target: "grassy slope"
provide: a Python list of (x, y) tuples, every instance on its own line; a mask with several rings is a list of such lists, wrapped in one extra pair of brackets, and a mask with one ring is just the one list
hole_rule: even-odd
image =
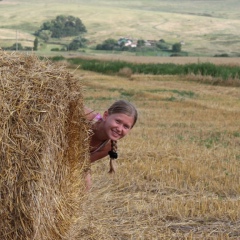
[(239, 171), (240, 163), (240, 138), (239, 123), (240, 115), (239, 88), (212, 86), (186, 81), (180, 77), (135, 75), (130, 79), (102, 75), (88, 72), (76, 71), (86, 87), (84, 94), (86, 104), (101, 113), (116, 99), (125, 98), (131, 101), (139, 108), (139, 120), (129, 136), (119, 141), (118, 147), (120, 156), (117, 161), (118, 167), (116, 176), (109, 176), (107, 172), (109, 165), (108, 158), (95, 163), (92, 167), (93, 175), (93, 189), (86, 198), (84, 205), (84, 214), (79, 222), (80, 230), (79, 239), (83, 240), (88, 239), (104, 240), (121, 239), (212, 239), (239, 239), (240, 235), (239, 221), (240, 211), (240, 175)]
[(16, 29), (18, 29), (23, 39), (33, 40), (33, 36), (29, 35), (35, 31), (44, 21), (52, 19), (57, 15), (62, 14), (69, 14), (79, 17), (87, 27), (88, 31), (86, 38), (91, 39), (94, 45), (110, 37), (116, 38), (123, 36), (129, 36), (135, 38), (154, 39), (158, 40), (162, 38), (169, 42), (174, 43), (183, 40), (185, 44), (182, 49), (200, 55), (213, 55), (217, 53), (227, 53), (235, 55), (240, 52), (239, 34), (240, 18), (238, 11), (240, 4), (238, 0), (222, 1), (218, 1), (217, 4), (213, 1), (184, 1), (180, 3), (177, 1), (121, 1), (117, 2), (112, 0), (92, 1), (71, 0), (67, 1), (40, 1), (18, 0), (14, 1), (6, 0), (0, 3), (0, 31), (1, 35), (0, 44), (6, 44), (3, 39), (16, 39)]

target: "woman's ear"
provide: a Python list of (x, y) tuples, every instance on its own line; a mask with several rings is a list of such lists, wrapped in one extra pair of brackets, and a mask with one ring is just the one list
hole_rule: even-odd
[(105, 119), (107, 118), (109, 114), (108, 115), (108, 111), (105, 111), (103, 115), (103, 120), (107, 120)]

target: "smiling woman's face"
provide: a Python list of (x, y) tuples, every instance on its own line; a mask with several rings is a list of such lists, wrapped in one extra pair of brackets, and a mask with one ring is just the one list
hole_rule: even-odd
[(104, 114), (103, 118), (105, 122), (104, 124), (106, 133), (110, 140), (118, 140), (122, 138), (126, 135), (128, 134), (132, 127), (134, 122), (134, 120), (133, 116), (129, 116), (125, 114), (119, 113), (111, 114), (109, 115), (107, 111)]

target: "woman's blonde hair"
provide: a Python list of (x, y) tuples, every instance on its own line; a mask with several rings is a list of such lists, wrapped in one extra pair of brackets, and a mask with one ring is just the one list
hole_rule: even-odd
[[(125, 114), (128, 116), (129, 116), (133, 117), (133, 121), (134, 120), (132, 125), (131, 128), (135, 125), (136, 122), (138, 117), (138, 113), (134, 105), (129, 102), (125, 100), (119, 100), (115, 102), (108, 108), (108, 113), (109, 115), (119, 113)], [(111, 140), (111, 151), (109, 151), (110, 161), (110, 168), (109, 173), (115, 172), (115, 168), (113, 162), (113, 160), (117, 158), (117, 141), (113, 140)]]

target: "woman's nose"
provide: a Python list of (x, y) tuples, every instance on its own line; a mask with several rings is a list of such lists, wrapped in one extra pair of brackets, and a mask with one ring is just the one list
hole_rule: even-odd
[(118, 125), (117, 127), (117, 131), (120, 132), (122, 131), (123, 127), (122, 125)]

